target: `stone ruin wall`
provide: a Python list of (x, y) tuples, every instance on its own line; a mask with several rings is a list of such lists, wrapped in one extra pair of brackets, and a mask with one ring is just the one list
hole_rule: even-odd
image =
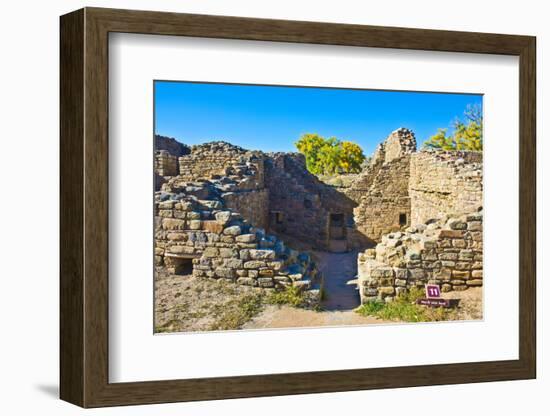
[(165, 150), (159, 150), (155, 152), (154, 167), (155, 173), (160, 176), (165, 177), (170, 177), (178, 175), (179, 170), (177, 157), (171, 154)]
[(383, 234), (399, 230), (409, 225), (411, 208), (408, 187), (410, 167), (410, 156), (406, 155), (383, 165), (377, 173), (369, 190), (361, 199), (360, 203), (354, 211), (357, 228), (360, 233), (368, 237), (371, 242), (379, 241)]
[(244, 285), (266, 288), (283, 288), (289, 286), (298, 287), (304, 291), (306, 300), (311, 307), (319, 303), (321, 295), (322, 278), (314, 263), (306, 253), (300, 253), (285, 246), (283, 242), (276, 237), (268, 234), (263, 229), (252, 226), (245, 218), (225, 205), (223, 194), (218, 191), (220, 184), (211, 182), (193, 183), (184, 191), (180, 188), (176, 188), (177, 193), (162, 191), (156, 193), (155, 212), (155, 266), (164, 266), (171, 273), (180, 273), (185, 267), (192, 270), (193, 276), (216, 279), (222, 279)]
[(341, 248), (345, 250), (350, 249), (353, 230), (353, 208), (356, 204), (344, 194), (325, 184), (316, 177), (307, 171), (303, 155), (295, 153), (276, 153), (270, 154), (266, 162), (266, 186), (269, 190), (270, 230), (282, 236), (293, 238), (311, 243), (314, 248), (328, 250), (332, 249), (331, 242), (330, 218), (332, 214), (343, 214), (343, 226), (339, 237), (342, 241)]
[(250, 223), (256, 226), (267, 230), (269, 226), (269, 217), (268, 213), (269, 201), (269, 192), (266, 188), (251, 191), (231, 192), (223, 194), (226, 207), (231, 209), (235, 212), (239, 213)]
[(348, 196), (358, 202), (358, 206), (354, 210), (354, 216), (358, 235), (365, 237), (370, 244), (379, 241), (382, 235), (402, 229), (410, 224), (411, 208), (409, 193), (410, 161), (411, 156), (416, 150), (416, 140), (412, 131), (404, 128), (400, 128), (391, 133), (385, 141), (378, 146), (369, 164), (346, 192)]
[(269, 193), (264, 184), (264, 156), (259, 152), (251, 152), (224, 142), (212, 142), (192, 147), (190, 153), (179, 158), (178, 163), (179, 171), (176, 178), (167, 189), (174, 186), (174, 184), (223, 178), (224, 181), (238, 180), (231, 187), (225, 186), (223, 196), (224, 202), (227, 207), (239, 213), (252, 224), (258, 227), (268, 229), (268, 205)]
[(458, 151), (449, 152), (437, 151), (422, 151), (411, 155), (411, 162), (409, 192), (411, 203), (411, 224), (421, 224), (430, 219), (438, 218), (447, 214), (459, 215), (474, 212), (480, 209), (483, 204), (483, 190), (482, 153)]
[(248, 179), (253, 183), (248, 184), (249, 190), (263, 188), (264, 184), (263, 155), (261, 152), (252, 152), (225, 142), (211, 142), (191, 147), (191, 154), (183, 156), (179, 158), (179, 175), (182, 180), (194, 181), (202, 179), (208, 179), (220, 176), (231, 176), (246, 163), (256, 165), (256, 172), (255, 176)]
[(444, 292), (465, 290), (470, 287), (483, 286), (483, 238), (482, 213), (478, 212), (455, 218), (446, 218), (409, 228), (404, 232), (391, 233), (383, 237), (381, 243), (374, 249), (369, 249), (359, 255), (358, 262), (358, 284), (362, 303), (375, 300), (389, 301), (413, 287), (423, 288), (425, 284), (438, 284)]

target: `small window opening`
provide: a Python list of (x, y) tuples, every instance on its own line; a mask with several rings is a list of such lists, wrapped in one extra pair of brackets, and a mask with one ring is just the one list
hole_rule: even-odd
[(405, 213), (400, 213), (399, 216), (399, 225), (402, 226), (406, 225), (407, 223), (407, 214)]
[(191, 275), (193, 271), (193, 266), (192, 259), (190, 258), (184, 258), (186, 259), (180, 258), (182, 259), (174, 259), (174, 274), (179, 275)]
[(275, 220), (276, 224), (283, 224), (283, 213), (279, 212), (276, 212), (275, 215)]
[(344, 225), (344, 214), (330, 214), (330, 220), (331, 226), (338, 227), (343, 227)]

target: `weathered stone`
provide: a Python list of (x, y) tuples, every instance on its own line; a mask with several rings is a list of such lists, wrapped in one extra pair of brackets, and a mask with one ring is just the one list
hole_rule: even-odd
[(168, 230), (184, 230), (185, 228), (185, 221), (180, 219), (164, 218), (162, 221), (162, 225), (163, 229)]
[(222, 225), (226, 225), (229, 221), (231, 217), (231, 211), (222, 211), (214, 213), (214, 216), (217, 222)]
[(471, 231), (482, 231), (483, 227), (482, 226), (482, 222), (480, 221), (476, 221), (472, 222), (469, 222), (468, 225), (468, 230)]
[(482, 286), (483, 284), (483, 280), (479, 279), (470, 279), (472, 280), (467, 280), (466, 283), (469, 286)]
[(201, 229), (201, 220), (189, 220), (188, 222), (187, 220), (188, 228), (192, 230), (197, 230)]
[(179, 233), (168, 233), (166, 237), (168, 240), (175, 241), (186, 241), (187, 239), (187, 234), (177, 232)]
[(170, 252), (176, 254), (193, 254), (195, 251), (194, 247), (186, 246), (182, 246), (176, 245), (178, 246), (171, 246), (170, 248)]
[(229, 258), (233, 257), (235, 258), (239, 256), (239, 252), (237, 249), (231, 248), (221, 248), (220, 247), (219, 252), (220, 257), (225, 258)]
[(273, 250), (262, 250), (251, 249), (249, 252), (250, 258), (256, 260), (271, 260), (275, 259), (275, 251)]
[(264, 277), (273, 277), (274, 275), (274, 271), (270, 269), (264, 268), (260, 269), (259, 270), (259, 276)]
[(440, 233), (440, 237), (445, 238), (462, 238), (464, 233), (460, 230), (441, 230)]
[(159, 202), (158, 205), (159, 210), (172, 209), (176, 203), (176, 201), (168, 200), (170, 201), (167, 201)]
[(171, 218), (173, 217), (173, 211), (171, 210), (159, 210), (158, 214), (160, 217)]
[(372, 270), (371, 274), (370, 274), (372, 278), (376, 278), (393, 277), (394, 272), (392, 268), (386, 267), (384, 268), (379, 268)]
[(266, 267), (266, 265), (265, 261), (253, 260), (252, 261), (248, 261), (244, 263), (244, 268), (249, 269), (257, 269), (261, 267)]
[(453, 269), (452, 274), (453, 279), (457, 278), (459, 279), (463, 279), (465, 280), (469, 278), (470, 274), (470, 272), (468, 271), (458, 270), (454, 270)]
[(256, 237), (256, 235), (254, 234), (243, 234), (235, 237), (235, 241), (237, 242), (246, 243), (251, 243), (255, 241)]
[(481, 270), (472, 270), (471, 274), (472, 278), (477, 279), (482, 279), (483, 277), (483, 271)]
[(235, 258), (227, 258), (224, 263), (226, 267), (235, 269), (239, 269), (243, 267), (243, 261), (239, 259)]
[(243, 285), (252, 286), (256, 286), (258, 285), (258, 281), (257, 283), (256, 279), (248, 277), (240, 277), (237, 279), (237, 283)]
[(191, 212), (187, 212), (186, 217), (187, 219), (192, 220), (197, 220), (201, 219), (201, 213), (196, 211), (189, 211)]
[(230, 235), (223, 235), (220, 237), (220, 241), (223, 243), (228, 244), (232, 244), (236, 241), (234, 241), (234, 237)]
[(426, 276), (426, 272), (422, 269), (410, 269), (409, 272), (409, 277), (414, 280), (424, 279)]
[(219, 249), (214, 247), (206, 247), (204, 250), (202, 255), (205, 257), (217, 257), (219, 254)]
[(210, 220), (206, 220), (202, 222), (202, 228), (206, 231), (208, 231), (215, 234), (220, 234), (223, 230), (224, 226), (216, 221)]
[(449, 284), (446, 283), (441, 285), (441, 291), (444, 292), (450, 292), (452, 290), (452, 286), (453, 285)]
[(235, 276), (235, 272), (234, 270), (230, 268), (219, 267), (215, 269), (215, 275), (219, 277), (226, 278), (234, 278)]
[(226, 235), (235, 236), (241, 234), (241, 227), (237, 225), (233, 225), (235, 226), (230, 226), (224, 229), (223, 233)]
[(464, 230), (467, 228), (467, 224), (464, 222), (456, 219), (448, 221), (448, 224), (452, 231), (453, 230)]
[(407, 279), (408, 275), (408, 273), (407, 269), (399, 268), (395, 268), (397, 269), (394, 269), (395, 278), (398, 279)]
[(272, 278), (270, 277), (259, 277), (255, 280), (257, 280), (259, 286), (262, 287), (272, 287), (274, 286), (274, 282)]

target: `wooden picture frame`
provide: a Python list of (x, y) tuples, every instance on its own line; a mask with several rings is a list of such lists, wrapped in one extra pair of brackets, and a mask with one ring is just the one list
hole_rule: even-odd
[[(61, 16), (61, 92), (61, 130), (60, 297), (60, 395), (62, 399), (83, 407), (93, 407), (328, 392), (536, 378), (536, 286), (535, 264), (536, 243), (535, 54), (535, 37), (461, 32), (245, 18), (92, 8), (86, 8)], [(519, 56), (520, 75), (519, 108), (520, 130), (519, 233), (520, 237), (519, 272), (519, 359), (515, 360), (315, 372), (123, 383), (109, 383), (108, 372), (108, 53), (108, 35), (115, 32), (355, 46), (510, 55)]]

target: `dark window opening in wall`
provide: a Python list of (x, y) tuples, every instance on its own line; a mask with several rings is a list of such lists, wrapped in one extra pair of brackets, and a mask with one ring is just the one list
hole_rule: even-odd
[(275, 223), (278, 224), (283, 224), (283, 213), (281, 212), (275, 212)]
[(304, 206), (307, 210), (308, 209), (312, 208), (312, 202), (310, 200), (306, 199), (304, 201)]
[(177, 258), (179, 259), (174, 259), (173, 262), (175, 264), (174, 269), (174, 274), (179, 275), (191, 275), (193, 271), (193, 269), (192, 258)]
[(399, 225), (402, 226), (406, 225), (407, 223), (407, 214), (405, 213), (400, 213), (399, 216)]
[(344, 214), (330, 214), (330, 220), (331, 226), (336, 227), (343, 227), (344, 225)]

